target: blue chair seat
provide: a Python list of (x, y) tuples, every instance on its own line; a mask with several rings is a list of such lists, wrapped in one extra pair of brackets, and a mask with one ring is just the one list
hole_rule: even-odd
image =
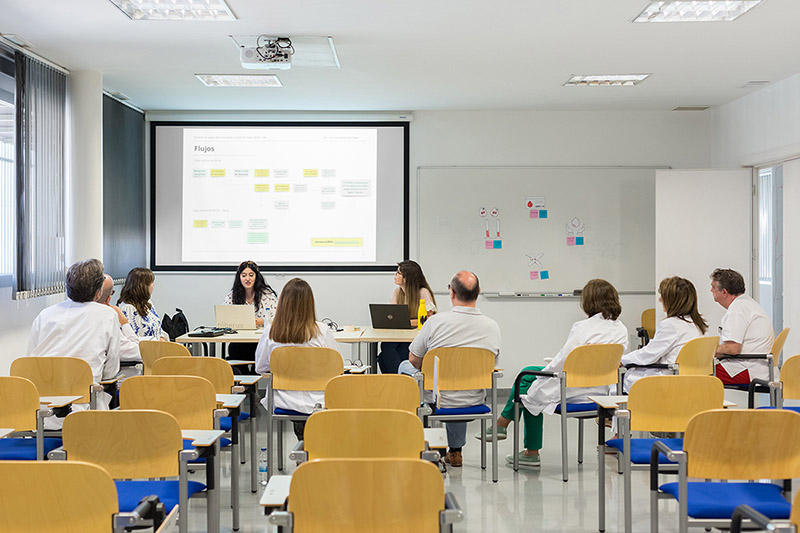
[[(650, 464), (651, 452), (654, 443), (658, 441), (663, 443), (672, 450), (679, 451), (683, 448), (683, 438), (658, 439), (652, 438), (642, 438), (640, 439), (631, 439), (631, 463), (636, 464)], [(621, 452), (623, 451), (624, 439), (619, 438), (617, 439), (612, 439), (606, 442), (607, 446), (614, 448)], [(659, 454), (659, 463), (662, 464), (677, 464), (667, 459), (663, 454)]]
[[(175, 480), (154, 481), (138, 480), (123, 481), (115, 480), (118, 496), (118, 503), (120, 512), (132, 512), (143, 498), (152, 495), (156, 495), (164, 505), (167, 513), (171, 512), (174, 507), (179, 504), (179, 481)], [(205, 490), (205, 485), (195, 481), (188, 481), (188, 497)]]
[[(5, 438), (0, 440), (0, 460), (29, 460), (34, 461), (37, 459), (36, 454), (36, 438)], [(43, 443), (45, 456), (52, 450), (62, 446), (62, 440), (58, 438), (44, 438)]]
[[(593, 402), (587, 403), (567, 403), (567, 412), (569, 413), (582, 412), (597, 411), (597, 404)], [(562, 405), (558, 404), (555, 409), (555, 413), (561, 413), (561, 406)]]
[(490, 413), (491, 411), (490, 407), (481, 403), (480, 405), (454, 408), (437, 408), (433, 411), (435, 415), (473, 415)]
[[(791, 512), (791, 504), (782, 494), (782, 486), (766, 483), (749, 483), (689, 482), (688, 487), (688, 515), (693, 518), (700, 519), (730, 519), (736, 507), (743, 504), (748, 505), (771, 519), (788, 519)], [(679, 486), (677, 482), (661, 485), (661, 490), (673, 496), (677, 501)]]
[(301, 413), (301, 412), (288, 409), (279, 408), (275, 408), (274, 414), (278, 415), (293, 416), (304, 416), (306, 417), (311, 415), (308, 413)]
[[(784, 406), (783, 409), (793, 411), (799, 413), (800, 413), (800, 406)], [(776, 409), (776, 407), (770, 406), (763, 406), (761, 407), (756, 408), (758, 409)]]
[[(232, 422), (231, 417), (222, 417), (220, 420), (220, 429), (227, 432), (231, 430), (232, 426)], [(242, 412), (238, 418), (239, 422), (245, 421), (250, 418), (250, 414)]]
[[(230, 446), (233, 442), (229, 439), (225, 438), (220, 438), (220, 448), (224, 448)], [(183, 439), (183, 450), (191, 450), (195, 449), (192, 445), (190, 439)], [(206, 463), (205, 458), (199, 458), (188, 462), (191, 464)]]

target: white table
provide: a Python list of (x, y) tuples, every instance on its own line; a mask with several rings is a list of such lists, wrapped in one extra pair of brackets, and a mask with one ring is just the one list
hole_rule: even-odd
[(0, 439), (1, 439), (14, 432), (15, 430), (12, 428), (0, 428)]
[[(377, 373), (377, 347), (372, 345), (373, 343), (384, 342), (412, 342), (420, 330), (416, 329), (378, 329), (370, 327), (366, 327), (352, 332), (336, 332), (334, 336), (337, 342), (356, 344), (357, 354), (356, 359), (371, 367), (373, 373)], [(362, 360), (361, 348), (364, 344), (368, 345), (366, 361)]]
[[(219, 533), (220, 529), (220, 503), (219, 490), (220, 468), (219, 462), (216, 458), (217, 443), (224, 433), (220, 430), (181, 430), (182, 439), (192, 440), (191, 444), (197, 448), (203, 448), (203, 455), (206, 460), (207, 514), (207, 520), (209, 531)], [(185, 511), (181, 510), (181, 519), (185, 520)]]

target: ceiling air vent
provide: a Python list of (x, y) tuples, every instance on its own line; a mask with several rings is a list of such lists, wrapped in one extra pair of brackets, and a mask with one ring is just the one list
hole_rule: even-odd
[(678, 106), (671, 110), (673, 111), (704, 111), (710, 108), (708, 107), (710, 106), (694, 105), (696, 106)]
[(741, 89), (759, 88), (770, 84), (770, 81), (760, 80), (755, 80), (753, 81), (749, 81), (742, 85), (737, 88)]

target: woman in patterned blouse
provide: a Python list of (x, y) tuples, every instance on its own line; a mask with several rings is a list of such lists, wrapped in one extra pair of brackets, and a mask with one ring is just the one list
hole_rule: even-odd
[(127, 276), (118, 301), (118, 306), (129, 322), (133, 330), (140, 339), (151, 340), (158, 340), (163, 337), (167, 337), (161, 328), (161, 319), (150, 301), (154, 288), (155, 275), (149, 268), (136, 267), (132, 269)]

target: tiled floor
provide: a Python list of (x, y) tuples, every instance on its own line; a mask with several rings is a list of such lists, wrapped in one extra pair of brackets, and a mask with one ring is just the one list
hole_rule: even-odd
[[(596, 426), (593, 421), (586, 422), (585, 447), (585, 463), (577, 465), (575, 446), (578, 422), (570, 421), (570, 481), (561, 481), (559, 417), (549, 415), (545, 420), (545, 437), (541, 468), (521, 468), (517, 474), (505, 462), (505, 456), (512, 452), (511, 431), (508, 440), (499, 442), (500, 458), (499, 482), (491, 482), (491, 466), (484, 471), (480, 469), (480, 442), (472, 438), (479, 428), (479, 422), (470, 423), (467, 445), (464, 449), (464, 467), (450, 468), (445, 476), (445, 488), (455, 495), (465, 514), (465, 519), (454, 528), (458, 532), (506, 532), (529, 531), (556, 532), (597, 532), (597, 477)], [(275, 531), (258, 506), (259, 495), (249, 492), (249, 464), (241, 469), (241, 532)], [(622, 531), (622, 476), (615, 473), (616, 459), (607, 457), (607, 532)], [(633, 532), (649, 532), (649, 494), (647, 472), (633, 472)], [(224, 455), (222, 473), (222, 532), (231, 531), (228, 455)], [(190, 531), (205, 532), (205, 500), (191, 501), (189, 513)], [(677, 531), (676, 513), (678, 507), (672, 502), (661, 502), (660, 515), (661, 532)], [(286, 436), (287, 450), (294, 445), (295, 439), (290, 430)], [(259, 443), (266, 440), (265, 435), (260, 434)], [(203, 473), (197, 473), (198, 480), (202, 480)]]

